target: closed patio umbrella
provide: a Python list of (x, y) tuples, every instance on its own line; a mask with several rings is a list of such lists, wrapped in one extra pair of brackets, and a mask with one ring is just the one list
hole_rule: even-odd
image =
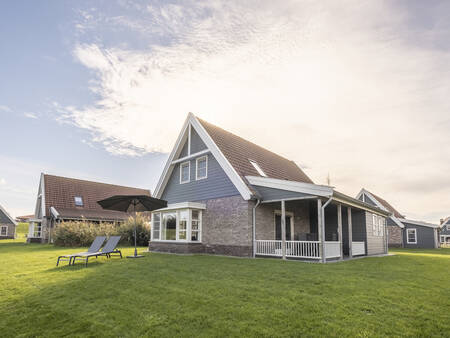
[(103, 209), (120, 211), (125, 212), (133, 212), (134, 222), (134, 239), (135, 247), (134, 256), (129, 256), (126, 258), (138, 258), (143, 256), (137, 254), (137, 241), (136, 218), (136, 212), (153, 211), (167, 206), (167, 201), (159, 199), (144, 195), (116, 195), (111, 197), (97, 202)]

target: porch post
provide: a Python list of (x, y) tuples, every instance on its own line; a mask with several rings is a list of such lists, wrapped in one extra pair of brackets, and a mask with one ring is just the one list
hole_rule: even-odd
[(322, 217), (321, 213), (322, 207), (322, 202), (320, 198), (317, 200), (318, 218), (318, 232), (319, 248), (320, 261), (324, 262), (325, 253), (324, 252), (324, 245), (322, 227)]
[(286, 227), (285, 216), (286, 218), (285, 211), (285, 202), (283, 199), (281, 202), (281, 227), (282, 247), (282, 259), (286, 259)]
[(341, 204), (338, 204), (337, 206), (337, 210), (338, 216), (337, 214), (338, 226), (338, 240), (340, 244), (340, 258), (342, 261), (343, 257), (343, 245), (342, 226), (342, 208)]
[(351, 207), (349, 207), (347, 208), (348, 216), (348, 229), (349, 247), (349, 258), (352, 258), (352, 220)]

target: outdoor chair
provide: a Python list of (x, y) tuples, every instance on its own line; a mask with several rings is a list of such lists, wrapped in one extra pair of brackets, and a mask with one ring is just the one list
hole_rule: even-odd
[(101, 251), (99, 251), (91, 253), (86, 253), (78, 254), (73, 257), (72, 265), (74, 265), (76, 260), (83, 260), (85, 261), (85, 265), (87, 266), (89, 258), (94, 257), (102, 256), (106, 256), (108, 258), (115, 254), (120, 255), (120, 258), (122, 258), (122, 255), (120, 250), (116, 248), (120, 240), (121, 236), (111, 236), (106, 243), (104, 247), (103, 247)]
[(102, 246), (106, 238), (106, 236), (97, 236), (93, 242), (92, 243), (87, 252), (81, 252), (69, 255), (63, 255), (58, 257), (57, 264), (56, 266), (58, 266), (60, 261), (69, 261), (69, 266), (70, 264), (71, 266), (72, 260), (75, 256), (80, 255), (98, 252)]

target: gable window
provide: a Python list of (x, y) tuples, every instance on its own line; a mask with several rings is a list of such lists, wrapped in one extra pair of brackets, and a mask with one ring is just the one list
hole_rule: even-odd
[(190, 161), (186, 162), (181, 163), (180, 168), (180, 184), (186, 183), (190, 182)]
[(252, 160), (249, 160), (249, 161), (258, 173), (260, 176), (267, 177), (267, 175), (265, 173), (258, 164), (258, 163)]
[(1, 226), (0, 229), (0, 236), (7, 236), (8, 232), (8, 226)]
[(76, 196), (74, 197), (75, 205), (78, 206), (83, 206), (83, 201), (82, 197), (78, 196)]
[(416, 229), (407, 229), (407, 243), (410, 244), (417, 244), (417, 234)]
[(208, 157), (207, 156), (203, 156), (196, 159), (196, 180), (206, 179), (207, 177), (207, 162)]

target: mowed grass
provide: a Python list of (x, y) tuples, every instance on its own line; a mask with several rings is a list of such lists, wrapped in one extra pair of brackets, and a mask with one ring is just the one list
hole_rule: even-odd
[[(115, 258), (94, 260), (86, 269), (81, 263), (73, 267), (55, 267), (56, 256), (80, 250), (35, 244), (26, 245), (22, 240), (0, 242), (0, 337), (54, 336), (128, 337), (147, 336), (326, 336), (450, 336), (450, 249), (430, 250), (397, 250), (395, 256), (363, 259), (325, 265), (272, 259), (244, 259), (201, 255), (185, 256), (162, 254), (147, 254), (144, 258), (133, 260)], [(132, 254), (132, 248), (124, 248), (124, 254)]]

